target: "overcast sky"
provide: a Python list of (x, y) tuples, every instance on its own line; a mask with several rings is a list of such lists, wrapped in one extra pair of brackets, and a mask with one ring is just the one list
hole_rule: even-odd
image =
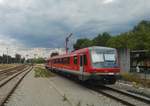
[(89, 38), (95, 37), (98, 33), (107, 32), (112, 34), (116, 34), (130, 30), (142, 20), (150, 20), (150, 0), (0, 0), (0, 48), (13, 47), (47, 47), (51, 48), (56, 47), (64, 47), (64, 39), (70, 32), (74, 33), (70, 43), (74, 43), (76, 39), (88, 37)]

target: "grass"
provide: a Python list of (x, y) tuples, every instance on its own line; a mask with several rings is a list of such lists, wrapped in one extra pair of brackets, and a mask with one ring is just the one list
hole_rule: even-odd
[(121, 73), (121, 77), (122, 79), (127, 81), (132, 82), (133, 86), (136, 87), (142, 86), (150, 88), (150, 80), (146, 79), (148, 80), (142, 79), (141, 79), (139, 75), (135, 73), (131, 73), (123, 72), (125, 73)]
[(34, 73), (34, 77), (38, 78), (39, 77), (48, 77), (46, 78), (51, 77), (55, 76), (55, 74), (50, 72), (50, 71), (47, 70), (43, 67), (36, 66), (34, 70), (35, 74)]
[[(66, 95), (64, 93), (62, 101), (64, 102), (66, 101), (70, 102), (69, 101)], [(77, 101), (79, 102), (74, 106), (82, 106), (82, 102), (81, 101)], [(88, 106), (94, 106), (94, 104), (90, 105), (91, 104), (85, 104)]]
[(91, 105), (87, 104), (87, 106), (94, 106), (94, 104)]
[(63, 101), (68, 101), (68, 100), (65, 94), (63, 96)]
[(81, 101), (79, 101), (77, 105), (77, 106), (81, 106)]
[(0, 64), (0, 69), (3, 69), (1, 70), (5, 69), (10, 68), (18, 65), (16, 64)]

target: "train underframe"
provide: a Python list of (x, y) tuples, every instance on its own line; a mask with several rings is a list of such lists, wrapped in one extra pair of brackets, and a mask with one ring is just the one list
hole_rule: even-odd
[(117, 76), (119, 75), (94, 75), (96, 74), (84, 75), (85, 74), (82, 75), (74, 74), (70, 72), (65, 72), (61, 70), (55, 69), (49, 69), (47, 66), (46, 68), (53, 72), (61, 73), (62, 74), (66, 76), (71, 76), (69, 77), (75, 78), (83, 82), (92, 82), (102, 84), (109, 84), (107, 85), (111, 84), (115, 84), (115, 83), (117, 79)]
[[(117, 76), (116, 75), (90, 75), (90, 76), (88, 76), (88, 77), (87, 76), (84, 76), (86, 80), (85, 81), (89, 81), (90, 82), (92, 81), (92, 82), (99, 83), (99, 84), (115, 84), (116, 81), (117, 79)], [(86, 77), (87, 77), (87, 78)]]

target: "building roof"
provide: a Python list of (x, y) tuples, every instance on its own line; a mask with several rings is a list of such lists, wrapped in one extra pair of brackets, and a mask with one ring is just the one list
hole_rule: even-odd
[(148, 52), (148, 50), (134, 50), (130, 52), (137, 53), (144, 52)]

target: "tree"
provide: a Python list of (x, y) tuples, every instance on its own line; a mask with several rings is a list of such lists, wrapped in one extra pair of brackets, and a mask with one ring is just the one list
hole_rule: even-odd
[(150, 51), (150, 21), (141, 21), (133, 30), (132, 32), (135, 34), (131, 37), (133, 37), (131, 43), (132, 41), (134, 45), (134, 49), (149, 49)]
[(76, 43), (74, 44), (74, 48), (75, 50), (80, 49), (85, 47), (94, 46), (107, 46), (117, 48), (129, 48), (133, 50), (141, 50), (145, 49), (150, 51), (150, 21), (141, 21), (138, 25), (133, 28), (133, 30), (123, 33), (122, 33), (118, 35), (111, 36), (109, 33), (105, 32), (102, 34), (98, 34), (98, 36), (97, 36), (91, 40), (86, 38), (82, 39), (78, 39)]
[(0, 56), (0, 65), (3, 61), (3, 58), (4, 57)]
[(76, 50), (87, 47), (94, 46), (107, 46), (107, 42), (111, 37), (109, 33), (105, 32), (102, 34), (97, 34), (99, 35), (91, 40), (87, 38), (78, 39), (74, 45), (74, 50)]
[(130, 43), (130, 35), (127, 34), (129, 33), (123, 33), (123, 34), (116, 36), (115, 36), (108, 40), (106, 45), (110, 47), (117, 48), (129, 48), (130, 44), (129, 41)]
[(16, 54), (15, 57), (16, 63), (20, 63), (21, 61), (21, 55), (20, 54)]
[(93, 41), (93, 45), (96, 46), (106, 46), (107, 45), (107, 41), (112, 37), (108, 34), (110, 33), (105, 32), (102, 34), (100, 34), (91, 41)]
[(11, 57), (10, 55), (2, 54), (4, 55), (0, 56), (0, 63), (5, 63), (3, 64), (9, 63), (7, 64), (16, 63), (24, 63), (25, 59), (26, 58), (21, 58), (21, 55), (20, 54), (16, 54), (15, 57)]
[(37, 58), (33, 59), (33, 63), (42, 64), (40, 63), (45, 63), (45, 59), (43, 58), (38, 58), (36, 59)]
[(86, 38), (82, 38), (84, 39), (78, 39), (76, 43), (75, 45), (74, 43), (74, 49), (77, 50), (83, 48), (92, 46), (92, 41)]
[(114, 37), (112, 37), (109, 41), (108, 39), (107, 45), (111, 47), (120, 48), (129, 48), (133, 50), (141, 50), (146, 49), (150, 50), (150, 21), (143, 21), (141, 22), (130, 31), (125, 33), (123, 33)]

